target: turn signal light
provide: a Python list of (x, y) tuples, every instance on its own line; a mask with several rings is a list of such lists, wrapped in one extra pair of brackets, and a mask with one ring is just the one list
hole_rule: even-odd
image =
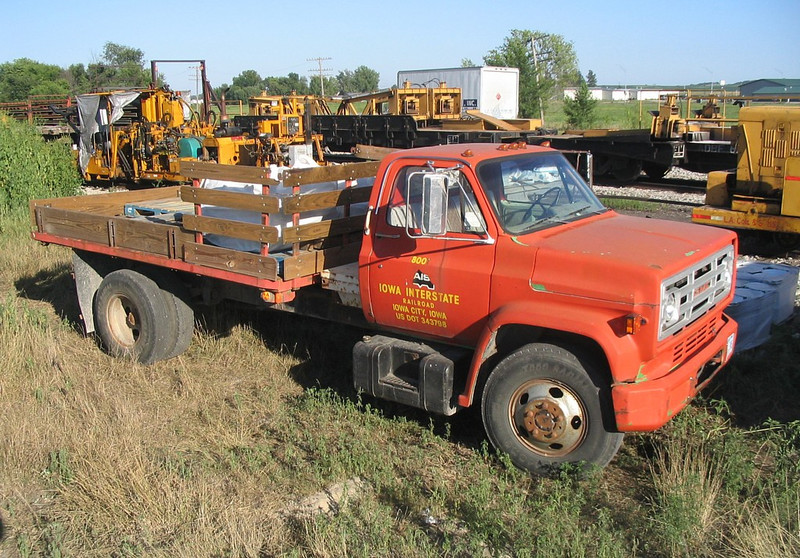
[(632, 335), (637, 333), (646, 322), (646, 321), (641, 315), (637, 314), (630, 314), (626, 316), (625, 325), (626, 323), (626, 334)]

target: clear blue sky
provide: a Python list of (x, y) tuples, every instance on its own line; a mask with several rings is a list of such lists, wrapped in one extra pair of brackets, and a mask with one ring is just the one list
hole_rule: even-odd
[[(0, 63), (25, 58), (61, 66), (98, 61), (106, 41), (141, 49), (146, 59), (205, 59), (212, 87), (227, 83), (244, 70), (255, 69), (262, 77), (286, 75), (289, 71), (311, 77), (319, 56), (331, 75), (363, 64), (380, 72), (380, 87), (394, 85), (398, 70), (457, 67), (465, 57), (480, 65), (486, 52), (501, 45), (512, 28), (558, 34), (573, 43), (583, 75), (592, 69), (602, 85), (644, 84), (675, 85), (724, 80), (728, 83), (761, 78), (800, 78), (800, 0), (752, 0), (594, 1), (489, 0), (373, 2), (260, 1), (246, 2), (140, 0), (136, 2), (30, 0), (26, 2), (7, 2), (0, 13)], [(195, 89), (195, 73), (190, 64), (159, 65), (173, 89)]]

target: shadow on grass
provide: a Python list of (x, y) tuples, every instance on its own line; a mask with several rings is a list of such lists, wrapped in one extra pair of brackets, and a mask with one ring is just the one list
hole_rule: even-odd
[(85, 333), (78, 304), (75, 286), (71, 273), (71, 265), (65, 263), (41, 270), (31, 276), (24, 276), (17, 279), (14, 284), (18, 296), (22, 298), (44, 302), (50, 304), (59, 318), (67, 322), (74, 330), (82, 335)]
[(771, 339), (761, 346), (735, 354), (731, 362), (718, 376), (704, 395), (708, 398), (724, 401), (735, 425), (746, 428), (759, 426), (770, 420), (786, 423), (800, 420), (800, 405), (796, 402), (800, 391), (800, 317), (796, 316), (788, 322), (773, 328)]
[(248, 326), (257, 333), (266, 347), (274, 352), (290, 352), (302, 360), (289, 370), (291, 377), (303, 388), (329, 388), (342, 397), (353, 402), (362, 401), (379, 410), (388, 419), (401, 418), (415, 423), (449, 440), (477, 450), (485, 439), (478, 405), (462, 409), (453, 416), (449, 417), (429, 413), (423, 410), (357, 393), (353, 385), (352, 370), (352, 353), (354, 345), (365, 336), (376, 332), (351, 325), (283, 312), (270, 310), (260, 311), (244, 306), (210, 308), (203, 312), (201, 317), (209, 332), (215, 335), (228, 335), (233, 327), (240, 325)]

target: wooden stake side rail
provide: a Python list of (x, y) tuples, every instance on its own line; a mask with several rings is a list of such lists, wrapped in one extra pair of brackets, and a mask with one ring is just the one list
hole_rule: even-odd
[(260, 167), (240, 165), (222, 165), (210, 162), (194, 161), (185, 161), (181, 160), (179, 175), (193, 179), (207, 179), (224, 180), (236, 182), (261, 184), (269, 186), (275, 186), (280, 183), (270, 177), (270, 169), (266, 167)]
[[(274, 292), (285, 292), (311, 283), (314, 277), (324, 269), (357, 261), (365, 216), (350, 216), (350, 211), (344, 210), (344, 217), (299, 225), (302, 212), (352, 205), (368, 201), (371, 187), (348, 187), (342, 190), (304, 194), (302, 186), (320, 181), (347, 180), (374, 176), (377, 164), (369, 163), (288, 171), (295, 195), (281, 198), (267, 194), (258, 195), (199, 188), (195, 186), (179, 186), (31, 201), (31, 212), (34, 228), (33, 237), (38, 240), (135, 260), (255, 286)], [(181, 173), (186, 176), (274, 186), (278, 183), (268, 178), (268, 169), (193, 162), (182, 163)], [(246, 252), (207, 244), (202, 237), (207, 233), (253, 241), (263, 246), (261, 253)], [(204, 204), (262, 214), (262, 224), (201, 215)], [(269, 214), (285, 214), (295, 226), (274, 227), (269, 225)], [(288, 252), (266, 253), (269, 245), (277, 242), (292, 244)], [(136, 216), (125, 215), (126, 205), (138, 209), (155, 208), (152, 214), (140, 213)]]
[(323, 166), (305, 169), (289, 169), (282, 172), (281, 177), (284, 186), (289, 187), (301, 186), (310, 184), (343, 180), (350, 181), (360, 178), (372, 177), (376, 176), (380, 162), (365, 162), (363, 163), (354, 163), (339, 165), (333, 165)]

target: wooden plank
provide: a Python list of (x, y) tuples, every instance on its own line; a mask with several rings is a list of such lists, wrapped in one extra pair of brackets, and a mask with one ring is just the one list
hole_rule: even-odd
[(302, 194), (284, 198), (282, 212), (288, 215), (301, 212), (328, 208), (346, 205), (368, 201), (373, 187), (360, 187), (358, 188), (346, 188), (342, 190), (309, 194)]
[(509, 131), (519, 131), (519, 128), (502, 120), (476, 110), (466, 110), (467, 114), (490, 124), (500, 130)]
[(110, 246), (108, 217), (103, 215), (88, 214), (82, 212), (45, 207), (37, 207), (35, 211), (39, 231), (58, 236), (92, 242), (108, 246)]
[(291, 256), (284, 259), (282, 277), (286, 280), (302, 277), (321, 272), (325, 269), (357, 261), (361, 246), (361, 240), (343, 246), (308, 252), (302, 252), (295, 256)]
[(194, 241), (194, 234), (184, 230), (179, 226), (155, 222), (143, 219), (117, 218), (112, 220), (114, 245), (119, 247), (151, 253), (173, 258), (182, 253), (182, 244)]
[(318, 251), (318, 267), (319, 271), (358, 261), (361, 245), (361, 236), (358, 241), (346, 244), (342, 246)]
[(189, 263), (243, 274), (273, 281), (277, 279), (278, 263), (275, 258), (256, 254), (228, 249), (209, 245), (193, 243), (185, 243), (184, 248), (184, 260)]
[(288, 280), (315, 274), (319, 272), (317, 265), (317, 251), (310, 251), (308, 252), (301, 252), (294, 256), (287, 257), (282, 260), (283, 269), (281, 275), (284, 280)]
[(183, 186), (180, 192), (180, 197), (184, 202), (219, 206), (241, 210), (265, 213), (279, 213), (280, 203), (278, 198), (270, 196), (224, 191), (213, 189), (198, 188), (190, 186)]
[(162, 215), (166, 218), (175, 218), (178, 214), (194, 214), (194, 205), (183, 201), (178, 197), (173, 199), (165, 200), (161, 199), (157, 200), (144, 200), (126, 204), (124, 214), (129, 217), (157, 215)]
[(125, 204), (154, 200), (179, 200), (180, 185), (175, 187), (156, 188), (88, 195), (32, 200), (31, 207), (51, 207), (70, 210), (89, 211), (109, 216), (123, 214)]
[(279, 235), (277, 228), (258, 224), (208, 217), (192, 215), (185, 215), (183, 218), (183, 227), (188, 230), (199, 232), (216, 234), (224, 236), (264, 243), (274, 243), (278, 241)]
[(280, 184), (279, 182), (269, 177), (270, 169), (265, 167), (261, 167), (242, 165), (223, 165), (214, 163), (198, 161), (180, 161), (180, 175), (189, 178), (201, 179), (206, 178), (210, 179), (231, 181), (245, 183), (253, 183), (272, 186)]
[(315, 223), (293, 227), (287, 227), (283, 229), (283, 240), (287, 243), (302, 242), (329, 237), (359, 230), (363, 230), (365, 219), (365, 215), (360, 215), (352, 217), (332, 220), (327, 220)]
[(392, 148), (372, 146), (371, 145), (357, 144), (353, 150), (353, 154), (361, 158), (379, 161), (391, 153), (400, 150), (397, 148)]
[(291, 169), (283, 171), (281, 176), (284, 186), (288, 187), (292, 187), (315, 183), (336, 181), (341, 180), (353, 180), (358, 178), (375, 177), (380, 162), (365, 162), (363, 163), (351, 163), (339, 165), (330, 165), (317, 167), (306, 169)]

